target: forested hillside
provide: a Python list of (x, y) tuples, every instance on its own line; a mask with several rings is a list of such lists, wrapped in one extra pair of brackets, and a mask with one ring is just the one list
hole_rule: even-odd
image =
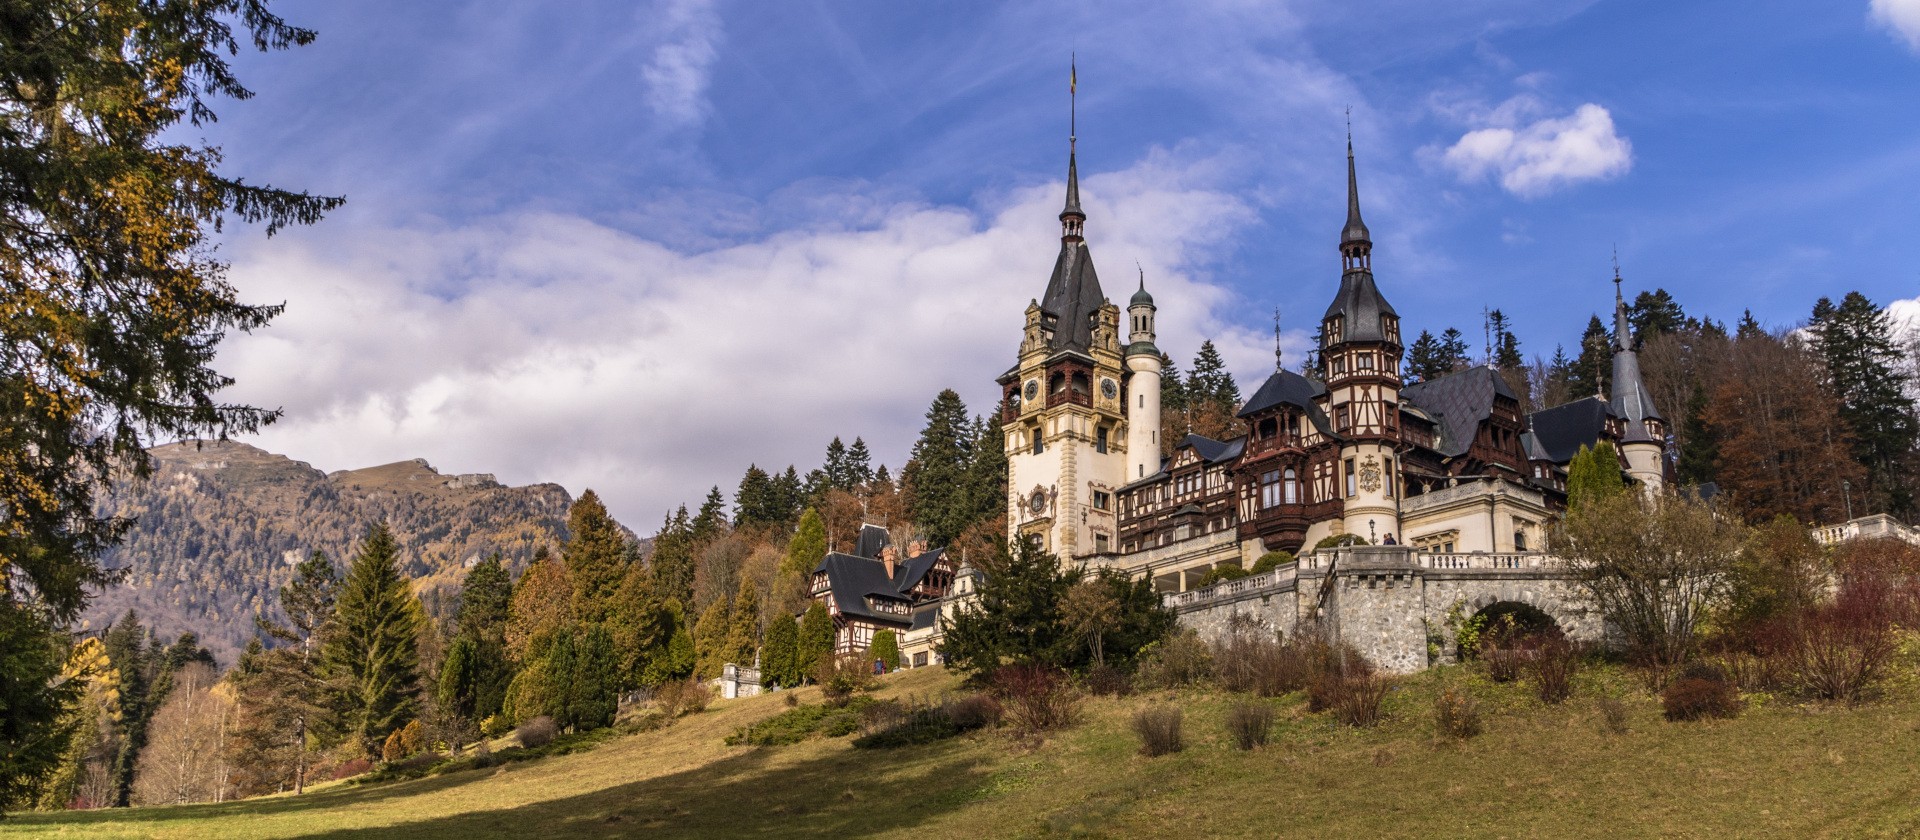
[(127, 569), (126, 583), (100, 594), (87, 614), (88, 630), (103, 628), (131, 607), (165, 639), (187, 630), (197, 633), (223, 664), (230, 664), (254, 633), (253, 616), (274, 606), (276, 589), (292, 578), (293, 566), (317, 549), (342, 565), (372, 522), (388, 522), (400, 547), (403, 573), (414, 579), (428, 612), (438, 614), (446, 597), (454, 595), (467, 563), (499, 550), (514, 569), (524, 565), (540, 546), (556, 546), (567, 538), (566, 516), (573, 499), (559, 484), (504, 487), (486, 475), (443, 476), (422, 460), (327, 474), (300, 462), (238, 442), (187, 442), (153, 448), (157, 471), (144, 486), (122, 488), (106, 512), (137, 517), (137, 525), (106, 558), (108, 566)]

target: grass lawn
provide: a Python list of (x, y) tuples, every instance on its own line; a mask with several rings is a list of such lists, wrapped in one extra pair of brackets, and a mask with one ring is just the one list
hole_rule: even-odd
[[(1449, 668), (1399, 679), (1388, 698), (1389, 722), (1375, 730), (1352, 730), (1307, 711), (1299, 695), (1278, 699), (1274, 744), (1248, 754), (1231, 749), (1222, 721), (1234, 697), (1210, 691), (1163, 692), (1087, 702), (1080, 726), (1037, 743), (994, 733), (890, 751), (856, 751), (841, 737), (779, 747), (724, 747), (724, 735), (785, 710), (781, 695), (722, 702), (665, 730), (618, 738), (590, 752), (385, 785), (315, 787), (303, 796), (278, 796), (227, 804), (8, 816), (0, 825), (0, 838), (279, 838), (469, 840), (477, 838), (722, 837), (835, 838), (1170, 837), (1271, 837), (1920, 838), (1920, 707), (1912, 684), (1895, 685), (1882, 702), (1853, 709), (1753, 697), (1738, 720), (1676, 724), (1662, 720), (1657, 700), (1610, 668), (1584, 671), (1576, 698), (1559, 707), (1542, 706), (1522, 684), (1493, 685), (1473, 669)], [(1487, 733), (1463, 744), (1435, 741), (1430, 698), (1446, 682), (1468, 686), (1481, 703)], [(1173, 702), (1185, 709), (1186, 751), (1153, 759), (1140, 757), (1127, 720), (1142, 705)], [(954, 688), (954, 679), (937, 667), (886, 677), (879, 696), (932, 695)], [(1625, 697), (1631, 712), (1627, 734), (1608, 734), (1594, 700), (1602, 691)]]

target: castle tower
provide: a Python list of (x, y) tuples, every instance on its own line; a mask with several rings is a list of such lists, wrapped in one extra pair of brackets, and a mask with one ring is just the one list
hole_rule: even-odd
[(1343, 270), (1339, 292), (1323, 317), (1320, 371), (1327, 389), (1322, 404), (1341, 442), (1335, 494), (1344, 498), (1345, 532), (1376, 539), (1400, 533), (1395, 445), (1398, 440), (1398, 410), (1402, 348), (1398, 315), (1377, 289), (1371, 270), (1371, 235), (1361, 217), (1351, 139), (1348, 146), (1349, 193), (1348, 217), (1340, 242)]
[[(1004, 396), (1002, 417), (1009, 463), (1008, 538), (1027, 538), (1065, 560), (1114, 551), (1117, 528), (1115, 490), (1128, 480), (1128, 432), (1118, 308), (1104, 298), (1084, 235), (1085, 212), (1080, 208), (1076, 153), (1070, 148), (1066, 203), (1059, 217), (1062, 225), (1061, 248), (1044, 296), (1028, 305), (1018, 363), (999, 378)], [(1157, 405), (1157, 376), (1150, 401)]]
[(1123, 483), (1135, 481), (1158, 472), (1161, 466), (1159, 433), (1161, 428), (1160, 399), (1162, 370), (1161, 353), (1155, 345), (1154, 316), (1156, 309), (1152, 297), (1144, 288), (1144, 276), (1142, 272), (1140, 289), (1132, 296), (1128, 310), (1130, 326), (1129, 341), (1126, 351), (1126, 364), (1130, 374), (1127, 381), (1128, 402), (1125, 407), (1129, 432), (1127, 442), (1128, 459)]
[(1622, 453), (1628, 465), (1627, 473), (1651, 492), (1658, 493), (1664, 487), (1665, 469), (1664, 461), (1666, 430), (1663, 418), (1657, 413), (1639, 369), (1627, 307), (1620, 289), (1621, 278), (1616, 267), (1616, 303), (1613, 351), (1611, 409), (1622, 421), (1625, 427), (1621, 442)]

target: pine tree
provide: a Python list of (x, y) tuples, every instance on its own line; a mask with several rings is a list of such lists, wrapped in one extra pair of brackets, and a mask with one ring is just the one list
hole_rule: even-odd
[(1854, 458), (1866, 468), (1876, 507), (1906, 513), (1913, 507), (1913, 491), (1904, 468), (1920, 436), (1912, 399), (1903, 392), (1907, 383), (1902, 350), (1893, 341), (1891, 323), (1885, 313), (1859, 292), (1849, 292), (1838, 307), (1821, 297), (1810, 330), (1817, 336), (1816, 346), (1824, 359), (1829, 383), (1840, 404), (1840, 417), (1852, 433)]
[(762, 658), (762, 683), (788, 688), (798, 685), (800, 678), (796, 666), (799, 631), (797, 622), (790, 616), (774, 615), (765, 635)]
[(649, 659), (637, 683), (646, 686), (655, 686), (684, 679), (692, 674), (696, 658), (695, 645), (685, 623), (683, 610), (679, 601), (665, 601), (660, 606), (668, 629), (666, 634), (668, 639), (664, 652)]
[(1167, 354), (1162, 353), (1161, 409), (1163, 417), (1171, 417), (1186, 410), (1189, 403), (1188, 388), (1175, 363)]
[(911, 473), (912, 505), (909, 511), (912, 521), (922, 528), (933, 545), (948, 545), (972, 521), (967, 475), (971, 460), (973, 439), (966, 408), (956, 392), (948, 389), (940, 392), (925, 415), (927, 422), (911, 452)]
[(772, 504), (768, 514), (768, 522), (779, 525), (782, 530), (791, 526), (805, 506), (805, 498), (802, 482), (794, 466), (790, 465), (782, 474), (773, 479), (770, 497)]
[(846, 462), (848, 477), (851, 484), (847, 489), (866, 485), (872, 481), (874, 477), (870, 451), (862, 438), (857, 437), (854, 443), (847, 453)]
[(263, 616), (255, 616), (256, 627), (277, 640), (299, 645), (305, 659), (316, 654), (325, 623), (332, 618), (339, 584), (338, 576), (331, 562), (322, 551), (317, 549), (296, 567), (294, 579), (278, 590), (279, 603), (289, 623), (283, 626), (269, 621)]
[(666, 518), (654, 539), (654, 551), (649, 561), (656, 596), (679, 604), (684, 608), (692, 603), (696, 564), (696, 543), (685, 505)]
[(1636, 343), (1643, 343), (1657, 334), (1678, 332), (1683, 329), (1699, 328), (1700, 324), (1689, 319), (1680, 306), (1665, 289), (1657, 289), (1652, 292), (1641, 292), (1629, 307), (1629, 319)]
[(800, 623), (796, 657), (793, 667), (801, 679), (807, 678), (824, 658), (833, 655), (835, 629), (833, 621), (823, 604), (816, 600), (811, 603)]
[[(482, 720), (498, 712), (512, 674), (505, 641), (512, 600), (512, 583), (500, 553), (496, 552), (470, 569), (464, 580), (456, 621), (459, 634), (454, 644), (466, 639), (470, 644), (472, 697), (463, 701), (474, 720)], [(453, 652), (450, 646), (447, 657), (451, 661)]]
[[(82, 692), (87, 691), (85, 679), (62, 678), (62, 650), (70, 640), (64, 634), (50, 631), (47, 624), (17, 600), (10, 586), (0, 586), (0, 810), (28, 804), (39, 790), (45, 774), (57, 771), (70, 747), (82, 744), (74, 734), (80, 721), (70, 711), (84, 702)], [(112, 691), (115, 684), (125, 684), (109, 671), (98, 676), (100, 691)], [(104, 657), (93, 650), (90, 659), (97, 663)], [(87, 719), (95, 719), (91, 710), (81, 707)], [(83, 743), (91, 748), (93, 738)]]
[(731, 601), (723, 597), (715, 600), (700, 617), (693, 629), (696, 663), (694, 674), (695, 678), (705, 680), (719, 676), (721, 666), (726, 658), (728, 637), (732, 630), (731, 617)]
[(749, 529), (766, 524), (771, 521), (770, 512), (774, 505), (774, 489), (771, 477), (756, 465), (750, 465), (735, 494), (735, 508), (734, 521), (737, 528)]
[(413, 697), (418, 685), (416, 639), (425, 615), (399, 570), (397, 548), (386, 524), (373, 525), (352, 562), (339, 592), (333, 631), (326, 638), (322, 654), (328, 670), (343, 677), (348, 685), (339, 700), (342, 732), (357, 739), (371, 753), (388, 734), (411, 720), (417, 708)]
[(1754, 318), (1750, 310), (1744, 310), (1741, 318), (1738, 323), (1735, 336), (1736, 340), (1743, 340), (1769, 337), (1768, 333)]
[(971, 449), (973, 457), (968, 469), (968, 493), (970, 500), (966, 526), (1001, 515), (1006, 505), (1009, 469), (1005, 448), (1006, 442), (1000, 413), (996, 412), (984, 418), (975, 417)]
[(717, 486), (713, 486), (691, 522), (690, 540), (695, 550), (711, 542), (725, 532), (729, 525), (726, 515), (726, 503), (725, 498)]
[(588, 731), (610, 725), (617, 709), (619, 685), (618, 660), (614, 639), (605, 626), (597, 624), (583, 626), (573, 642), (572, 669), (566, 672), (570, 677), (565, 707), (555, 721), (570, 725), (576, 732)]
[(782, 561), (775, 579), (773, 596), (770, 602), (775, 623), (806, 600), (813, 571), (827, 554), (827, 538), (824, 520), (816, 509), (809, 507), (801, 517), (795, 535), (789, 542), (786, 556)]
[(829, 486), (834, 489), (851, 490), (854, 484), (847, 460), (847, 449), (837, 435), (832, 440), (827, 448), (822, 468)]
[(1519, 349), (1519, 341), (1510, 329), (1510, 320), (1499, 310), (1493, 310), (1489, 316), (1493, 338), (1494, 364), (1503, 371), (1516, 371), (1524, 367), (1525, 361)]
[(722, 654), (722, 661), (744, 666), (752, 665), (760, 643), (760, 623), (758, 594), (750, 578), (743, 578), (728, 620), (730, 624)]
[(576, 620), (589, 623), (605, 622), (615, 607), (617, 594), (625, 575), (626, 541), (621, 529), (592, 490), (587, 489), (569, 511), (569, 540), (560, 548), (572, 587), (573, 610)]
[(1699, 485), (1715, 481), (1715, 463), (1718, 458), (1718, 443), (1706, 421), (1709, 401), (1705, 385), (1696, 380), (1693, 392), (1686, 405), (1682, 426), (1684, 443), (1675, 468), (1682, 485)]
[(106, 655), (121, 679), (117, 688), (121, 715), (121, 741), (111, 769), (111, 804), (118, 808), (129, 805), (134, 771), (140, 751), (145, 745), (145, 722), (158, 703), (149, 696), (150, 677), (157, 659), (147, 644), (147, 632), (134, 611), (130, 610), (103, 637)]
[(1471, 365), (1471, 361), (1468, 346), (1461, 331), (1451, 327), (1443, 332), (1440, 341), (1440, 354), (1444, 367), (1443, 375), (1463, 369)]
[(1443, 376), (1451, 369), (1440, 344), (1429, 331), (1423, 330), (1413, 344), (1409, 347), (1407, 360), (1405, 369), (1412, 382), (1426, 382)]
[(1224, 361), (1213, 344), (1209, 341), (1204, 341), (1194, 361), (1192, 370), (1187, 383), (1187, 398), (1191, 406), (1203, 402), (1230, 413), (1238, 408), (1240, 401), (1240, 393), (1232, 375), (1225, 368)]
[(978, 600), (972, 608), (958, 612), (951, 620), (942, 615), (943, 644), (950, 666), (978, 681), (1009, 660), (1018, 663), (1050, 663), (1064, 646), (1074, 644), (1061, 619), (1058, 606), (1080, 575), (1062, 570), (1057, 556), (1037, 549), (1029, 540), (1000, 541), (993, 564), (995, 572), (986, 576), (978, 591)]
[(1605, 381), (1611, 371), (1611, 335), (1598, 316), (1594, 314), (1582, 336), (1580, 353), (1568, 370), (1567, 383), (1571, 398), (1575, 400), (1596, 396), (1606, 399)]

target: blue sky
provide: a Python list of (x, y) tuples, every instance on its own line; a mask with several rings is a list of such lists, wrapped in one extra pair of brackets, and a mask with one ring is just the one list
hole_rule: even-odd
[(883, 462), (899, 466), (935, 390), (949, 386), (983, 409), (1017, 344), (1020, 310), (1042, 290), (1053, 258), (1066, 149), (1068, 55), (1078, 54), (1080, 158), (1093, 252), (1110, 296), (1122, 297), (1139, 263), (1162, 308), (1162, 342), (1185, 364), (1204, 337), (1219, 343), (1244, 386), (1270, 369), (1275, 306), (1295, 360), (1337, 284), (1346, 110), (1349, 106), (1380, 285), (1413, 329), (1478, 331), (1483, 306), (1508, 312), (1526, 352), (1549, 355), (1608, 304), (1615, 246), (1629, 291), (1665, 287), (1691, 312), (1731, 321), (1744, 309), (1777, 326), (1803, 319), (1816, 297), (1858, 290), (1883, 304), (1920, 295), (1920, 0), (1809, 2), (930, 3), (379, 3), (278, 3), (287, 18), (321, 32), (314, 46), (237, 61), (256, 99), (226, 103), (204, 137), (225, 149), (229, 174), (349, 197), (348, 206), (318, 226), (268, 239), (234, 229), (223, 247), (243, 296), (290, 305), (276, 326), (232, 341), (220, 364), (242, 381), (233, 394), (289, 413), (255, 443), (330, 470), (423, 456), (442, 469), (601, 490), (622, 520), (646, 531), (669, 506), (735, 482), (747, 463), (811, 466), (831, 435), (866, 436)]

